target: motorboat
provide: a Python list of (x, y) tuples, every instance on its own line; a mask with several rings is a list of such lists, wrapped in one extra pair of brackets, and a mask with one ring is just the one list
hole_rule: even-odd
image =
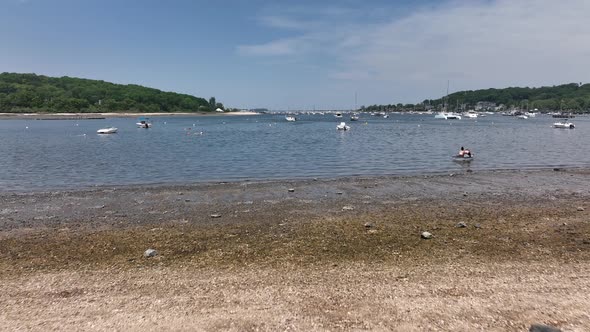
[(347, 131), (345, 130), (350, 130), (350, 126), (347, 126), (345, 122), (341, 122), (337, 127), (337, 130), (342, 130)]
[(359, 116), (355, 115), (351, 115), (350, 120), (351, 121), (357, 121), (359, 120)]
[(434, 118), (437, 119), (443, 119), (450, 120), (455, 119), (460, 120), (461, 118), (461, 116), (457, 114), (444, 112), (438, 112), (440, 113), (436, 114)]
[(140, 128), (147, 128), (145, 129), (152, 127), (152, 124), (150, 123), (148, 123), (147, 119), (141, 119), (135, 124)]
[(554, 129), (555, 128), (564, 129), (574, 129), (575, 127), (575, 125), (573, 123), (569, 122), (557, 122), (553, 124)]
[(295, 122), (297, 120), (295, 116), (287, 116), (285, 117), (286, 121), (291, 122)]
[(337, 118), (342, 118), (342, 114), (340, 113), (336, 113), (334, 116)]
[(476, 112), (472, 111), (468, 111), (464, 113), (463, 112), (463, 116), (470, 119), (476, 119), (478, 118), (478, 114)]
[(105, 128), (97, 130), (97, 133), (100, 134), (112, 134), (117, 133), (118, 128), (112, 127), (108, 128)]
[(518, 119), (528, 119), (528, 116), (527, 116), (523, 114), (516, 116)]

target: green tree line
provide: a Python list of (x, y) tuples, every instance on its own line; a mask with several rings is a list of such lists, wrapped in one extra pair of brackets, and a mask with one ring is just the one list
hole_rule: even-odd
[(469, 109), (474, 108), (478, 102), (491, 102), (498, 105), (503, 105), (507, 109), (514, 108), (527, 109), (537, 109), (541, 111), (550, 111), (561, 110), (573, 112), (586, 112), (590, 111), (590, 84), (571, 83), (556, 86), (532, 88), (526, 87), (512, 87), (501, 89), (488, 89), (461, 91), (453, 93), (448, 96), (433, 100), (429, 99), (417, 104), (405, 104), (373, 105), (363, 108), (368, 111), (401, 110), (423, 110), (432, 107), (436, 109), (441, 109), (445, 104), (450, 111), (456, 108)]
[(208, 112), (213, 111), (218, 107), (223, 108), (222, 103), (217, 103), (213, 97), (209, 100), (189, 95), (163, 91), (132, 84), (127, 85), (110, 83), (105, 81), (66, 77), (59, 78), (33, 74), (7, 73), (0, 73), (0, 112), (128, 112)]

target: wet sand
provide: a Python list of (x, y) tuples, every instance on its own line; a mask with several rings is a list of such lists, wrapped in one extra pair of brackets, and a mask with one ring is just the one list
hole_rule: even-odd
[[(524, 331), (533, 323), (551, 324), (567, 331), (586, 331), (590, 325), (590, 205), (590, 170), (543, 170), (451, 174), (428, 176), (197, 184), (181, 186), (110, 187), (90, 190), (0, 194), (0, 303), (8, 304), (0, 313), (0, 326), (8, 330), (235, 330), (275, 330)], [(157, 249), (159, 255), (150, 259), (142, 256), (147, 248)], [(435, 235), (429, 241), (419, 238), (423, 230)], [(468, 227), (457, 227), (460, 221)]]

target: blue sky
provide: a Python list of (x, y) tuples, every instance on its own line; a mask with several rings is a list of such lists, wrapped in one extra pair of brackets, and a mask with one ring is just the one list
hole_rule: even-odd
[(327, 1), (253, 1), (61, 0), (0, 0), (0, 72), (32, 72), (53, 76), (68, 76), (98, 79), (119, 83), (131, 83), (208, 98), (213, 95), (227, 106), (243, 108), (267, 107), (273, 109), (313, 109), (353, 108), (355, 92), (359, 105), (418, 102), (427, 98), (437, 98), (445, 93), (447, 79), (451, 82), (451, 91), (493, 87), (550, 85), (573, 82), (584, 82), (590, 73), (590, 26), (587, 22), (590, 11), (590, 0), (516, 0), (383, 1), (359, 0)]

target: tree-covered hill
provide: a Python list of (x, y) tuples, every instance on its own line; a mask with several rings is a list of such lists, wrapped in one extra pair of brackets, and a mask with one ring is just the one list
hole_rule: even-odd
[(521, 108), (538, 109), (542, 111), (566, 110), (573, 112), (586, 112), (590, 110), (590, 84), (585, 84), (571, 83), (557, 86), (532, 88), (526, 87), (512, 87), (501, 89), (489, 89), (462, 91), (453, 93), (448, 96), (433, 100), (425, 100), (421, 103), (415, 105), (411, 104), (405, 105), (400, 104), (394, 105), (375, 105), (364, 108), (367, 110), (400, 110), (423, 109), (431, 107), (440, 109), (445, 103), (451, 111), (456, 108), (463, 109), (473, 108), (480, 102), (487, 102), (495, 104), (499, 106), (503, 104), (505, 109), (516, 108)]
[(214, 98), (207, 100), (189, 95), (162, 91), (137, 85), (128, 85), (116, 84), (103, 81), (68, 77), (56, 78), (33, 74), (0, 73), (0, 112), (142, 112), (206, 112), (213, 111), (218, 107), (224, 108), (220, 103), (216, 103)]

